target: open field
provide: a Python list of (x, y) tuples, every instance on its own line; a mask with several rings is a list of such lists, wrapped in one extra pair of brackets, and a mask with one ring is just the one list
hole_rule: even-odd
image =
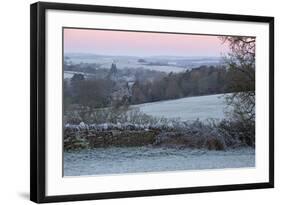
[(220, 94), (216, 95), (210, 95), (194, 97), (188, 97), (174, 100), (170, 100), (158, 102), (141, 104), (132, 107), (139, 107), (140, 111), (146, 114), (151, 115), (155, 117), (176, 118), (180, 118), (180, 120), (185, 121), (194, 120), (198, 119), (201, 120), (205, 120), (211, 118), (218, 119), (222, 119), (226, 117), (224, 113), (226, 106), (224, 98), (224, 94)]
[(232, 168), (255, 167), (255, 150), (252, 148), (245, 148), (222, 151), (195, 150), (191, 149), (183, 149), (183, 150), (167, 148), (131, 147), (133, 148), (99, 148), (90, 150), (70, 151), (64, 153), (64, 176), (79, 176), (86, 175), (109, 174), (145, 172), (173, 171), (188, 170), (217, 169)]

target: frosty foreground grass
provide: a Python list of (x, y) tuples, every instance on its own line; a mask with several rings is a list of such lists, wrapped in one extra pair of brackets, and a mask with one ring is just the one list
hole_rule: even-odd
[(159, 148), (141, 147), (131, 147), (127, 148), (121, 147), (112, 147), (110, 148), (103, 148), (75, 150), (66, 151), (64, 154), (64, 176), (75, 176), (115, 174), (152, 172), (198, 170), (208, 169), (247, 168), (255, 166), (255, 149), (248, 147), (234, 149), (230, 149), (223, 151), (213, 151), (198, 149), (182, 149), (158, 147)]

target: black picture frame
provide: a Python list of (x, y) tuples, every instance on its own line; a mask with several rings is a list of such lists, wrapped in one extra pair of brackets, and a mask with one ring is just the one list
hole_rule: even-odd
[[(169, 10), (165, 10), (138, 8), (117, 7), (90, 5), (75, 4), (55, 3), (39, 2), (31, 5), (30, 10), (30, 200), (39, 203), (85, 200), (91, 200), (130, 197), (178, 194), (239, 190), (269, 188), (274, 188), (274, 18), (262, 16), (236, 15), (212, 13), (193, 12)], [(46, 84), (45, 78), (46, 70), (45, 65), (46, 61), (45, 57), (46, 17), (46, 13), (47, 9), (74, 11), (126, 14), (167, 17), (194, 18), (195, 19), (207, 19), (237, 21), (260, 22), (269, 24), (269, 117), (269, 181), (261, 183), (237, 184), (214, 186), (193, 187), (164, 189), (113, 192), (51, 196), (46, 196), (46, 159), (46, 135), (45, 121), (46, 113), (46, 92), (45, 94)]]

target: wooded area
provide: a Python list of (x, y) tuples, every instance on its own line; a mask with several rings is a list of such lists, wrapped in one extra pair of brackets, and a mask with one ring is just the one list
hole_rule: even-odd
[[(237, 87), (235, 90), (229, 80), (233, 78), (233, 71), (228, 70), (223, 66), (203, 66), (183, 72), (164, 74), (160, 72), (159, 77), (155, 77), (154, 80), (138, 80), (138, 78), (130, 85), (123, 80), (113, 80), (110, 76), (111, 70), (108, 68), (108, 75), (97, 79), (95, 78), (85, 78), (83, 74), (74, 74), (70, 81), (71, 82), (64, 81), (64, 99), (65, 106), (72, 104), (78, 104), (82, 106), (88, 106), (94, 108), (100, 108), (118, 105), (128, 105), (159, 101), (164, 100), (175, 99), (192, 96), (226, 93), (237, 91)], [(119, 96), (114, 99), (113, 94), (119, 93)], [(239, 91), (247, 91), (244, 87)], [(253, 89), (250, 86), (248, 90)]]

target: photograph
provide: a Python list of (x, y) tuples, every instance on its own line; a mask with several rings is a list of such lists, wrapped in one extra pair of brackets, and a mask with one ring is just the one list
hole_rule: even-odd
[(169, 172), (190, 171), (214, 169), (242, 169), (255, 167), (255, 74), (256, 36), (235, 36), (193, 33), (178, 33), (151, 31), (117, 30), (94, 28), (62, 27), (63, 43), (63, 57), (62, 61), (63, 83), (62, 123), (63, 129), (63, 168), (62, 172), (64, 177), (127, 174), (132, 174), (152, 172)]

